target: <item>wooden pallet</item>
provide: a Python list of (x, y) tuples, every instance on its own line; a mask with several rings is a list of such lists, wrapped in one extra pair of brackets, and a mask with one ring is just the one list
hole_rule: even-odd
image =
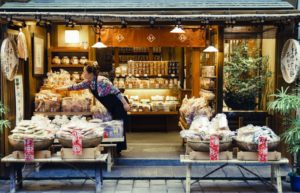
[[(51, 156), (51, 151), (47, 150), (42, 150), (40, 151), (36, 151), (34, 155), (34, 158), (37, 159), (50, 158)], [(24, 152), (22, 151), (15, 151), (12, 153), (13, 157), (13, 158), (18, 159), (24, 159)]]
[[(237, 154), (237, 158), (238, 160), (251, 161), (257, 161), (258, 159), (258, 152), (249, 152), (239, 151)], [(277, 161), (281, 159), (281, 153), (276, 151), (272, 152), (268, 152), (268, 159), (266, 160), (273, 161)]]
[[(194, 160), (210, 160), (209, 152), (201, 152), (191, 151), (189, 154), (189, 159)], [(232, 152), (228, 151), (223, 151), (225, 152), (220, 152), (219, 155), (219, 160), (229, 160), (233, 159)]]
[(83, 148), (82, 153), (81, 155), (73, 155), (73, 153), (72, 148), (61, 148), (61, 152), (60, 152), (62, 160), (63, 159), (96, 159), (100, 154), (101, 156), (100, 150), (99, 152), (99, 147), (94, 147), (96, 148)]

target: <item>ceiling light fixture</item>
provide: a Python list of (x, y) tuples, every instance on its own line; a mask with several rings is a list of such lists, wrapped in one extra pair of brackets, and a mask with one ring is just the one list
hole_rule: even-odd
[(172, 33), (184, 33), (186, 32), (182, 29), (181, 22), (180, 20), (177, 20), (175, 27), (169, 32)]
[(212, 38), (213, 29), (209, 27), (208, 27), (209, 45), (206, 49), (203, 50), (203, 52), (209, 53), (218, 52), (218, 49), (217, 48), (213, 46), (213, 36)]
[(94, 48), (107, 48), (107, 44), (106, 46), (101, 40), (101, 28), (99, 27), (97, 27), (95, 32), (96, 34), (97, 36), (98, 34), (98, 41), (91, 47)]

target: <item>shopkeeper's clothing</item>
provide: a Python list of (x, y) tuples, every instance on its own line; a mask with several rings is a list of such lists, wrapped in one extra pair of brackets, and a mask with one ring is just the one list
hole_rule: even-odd
[(111, 115), (113, 120), (123, 120), (124, 128), (124, 142), (118, 143), (117, 144), (117, 150), (119, 153), (122, 149), (123, 150), (127, 149), (126, 138), (125, 130), (127, 123), (127, 113), (124, 108), (122, 103), (121, 100), (122, 93), (120, 93), (119, 89), (113, 86), (113, 85), (107, 78), (100, 76), (99, 77), (95, 77), (94, 80), (90, 81), (84, 81), (78, 84), (69, 87), (69, 90), (74, 90), (89, 89), (96, 99), (103, 104)]

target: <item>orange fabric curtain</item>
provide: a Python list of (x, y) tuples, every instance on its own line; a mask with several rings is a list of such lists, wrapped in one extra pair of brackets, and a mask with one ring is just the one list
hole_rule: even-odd
[(171, 28), (113, 28), (101, 29), (101, 36), (102, 42), (111, 47), (205, 47), (205, 31), (200, 29), (185, 29), (185, 34), (176, 34), (170, 33)]

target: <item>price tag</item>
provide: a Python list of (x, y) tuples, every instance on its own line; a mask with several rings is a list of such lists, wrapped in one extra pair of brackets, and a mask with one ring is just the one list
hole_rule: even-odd
[(139, 77), (139, 74), (134, 75), (137, 77)]
[(129, 77), (133, 76), (131, 75), (133, 74), (128, 74)]
[(24, 155), (25, 161), (30, 161), (34, 160), (34, 142), (33, 138), (25, 138), (24, 141)]
[(144, 73), (144, 77), (147, 77), (149, 75), (145, 74)]
[(158, 77), (161, 77), (162, 75), (163, 74), (158, 74)]
[(175, 74), (171, 74), (171, 77), (175, 77)]
[(128, 88), (132, 88), (133, 87), (131, 83), (129, 85), (128, 83)]
[(117, 74), (116, 73), (116, 77), (119, 77), (121, 75)]
[(78, 135), (80, 135), (77, 131), (73, 131), (72, 134), (72, 149), (73, 155), (81, 155), (82, 153), (82, 140), (81, 136)]

